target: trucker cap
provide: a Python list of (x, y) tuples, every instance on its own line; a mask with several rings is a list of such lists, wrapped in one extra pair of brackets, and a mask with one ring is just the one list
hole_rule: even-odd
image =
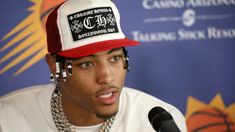
[(97, 53), (98, 52), (120, 47), (131, 46), (137, 45), (139, 42), (126, 38), (121, 28), (120, 21), (120, 15), (118, 10), (114, 4), (111, 0), (67, 0), (54, 9), (50, 14), (47, 19), (46, 27), (47, 37), (47, 45), (49, 53), (56, 53), (61, 56), (69, 58), (77, 58)]

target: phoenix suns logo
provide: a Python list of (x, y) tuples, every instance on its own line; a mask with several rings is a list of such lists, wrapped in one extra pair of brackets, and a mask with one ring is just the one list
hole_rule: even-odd
[(235, 103), (227, 107), (225, 106), (221, 96), (220, 94), (217, 94), (215, 98), (208, 104), (202, 102), (192, 97), (189, 97), (188, 102), (186, 117), (187, 126), (189, 132), (234, 132), (235, 130)]
[[(47, 52), (46, 44), (45, 23), (48, 15), (53, 9), (64, 1), (65, 0), (30, 0), (33, 4), (32, 6), (28, 8), (28, 11), (32, 12), (23, 20), (11, 30), (2, 38), (0, 39), (1, 43), (5, 43), (3, 47), (0, 48), (0, 53), (9, 49), (11, 50), (0, 57), (0, 65), (2, 65), (5, 61), (6, 62), (8, 63), (3, 66), (1, 66), (0, 72), (0, 74), (6, 72), (10, 69), (14, 67), (23, 61), (27, 60), (23, 66), (18, 69), (17, 70), (14, 74), (14, 76), (15, 76), (21, 73), (42, 59)], [(8, 38), (9, 38), (14, 35), (15, 37), (9, 40)], [(11, 49), (10, 48), (14, 46), (15, 47)]]

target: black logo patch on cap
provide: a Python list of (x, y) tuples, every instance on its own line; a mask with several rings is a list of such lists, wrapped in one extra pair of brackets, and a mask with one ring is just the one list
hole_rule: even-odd
[(91, 37), (99, 35), (118, 32), (118, 30), (116, 20), (113, 12), (111, 8), (109, 7), (102, 7), (100, 8), (95, 8), (71, 14), (67, 16), (69, 24), (73, 39), (73, 41), (81, 40), (82, 39)]

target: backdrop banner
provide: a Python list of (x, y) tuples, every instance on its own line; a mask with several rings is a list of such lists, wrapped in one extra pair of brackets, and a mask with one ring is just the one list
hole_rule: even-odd
[[(115, 0), (114, 2), (120, 10), (122, 26), (124, 32), (126, 36), (137, 41), (141, 42), (140, 46), (130, 47), (128, 49), (130, 57), (130, 71), (127, 76), (126, 86), (135, 88), (148, 93), (174, 105), (185, 115), (189, 131), (199, 130), (214, 131), (235, 131), (235, 26), (235, 0), (130, 0)], [(47, 53), (46, 43), (45, 23), (48, 13), (64, 0), (2, 0), (0, 6), (0, 26), (1, 30), (0, 35), (0, 96), (21, 88), (33, 85), (49, 83), (50, 73), (43, 56)]]

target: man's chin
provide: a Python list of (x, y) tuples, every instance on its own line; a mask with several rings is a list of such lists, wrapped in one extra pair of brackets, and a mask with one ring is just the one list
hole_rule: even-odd
[(110, 118), (115, 115), (116, 115), (118, 111), (114, 111), (116, 112), (106, 113), (96, 113), (96, 116), (99, 118), (106, 119)]
[(119, 109), (119, 101), (116, 101), (114, 104), (100, 107), (99, 108), (98, 110), (97, 108), (96, 115), (98, 118), (107, 119), (117, 114)]

